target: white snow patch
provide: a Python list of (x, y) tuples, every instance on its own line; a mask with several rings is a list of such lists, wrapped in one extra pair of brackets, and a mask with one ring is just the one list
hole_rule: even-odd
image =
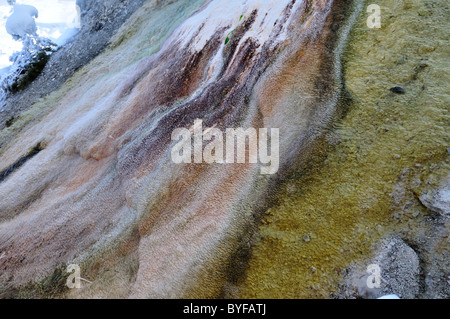
[(6, 29), (8, 33), (14, 37), (22, 38), (28, 35), (35, 35), (37, 31), (36, 23), (34, 19), (38, 17), (38, 11), (35, 7), (28, 5), (22, 5), (18, 4), (13, 6), (13, 14), (7, 19), (6, 24)]
[[(38, 16), (35, 20), (38, 36), (48, 38), (60, 46), (64, 44), (73, 36), (75, 32), (80, 26), (79, 10), (77, 8), (75, 0), (17, 0), (17, 5), (30, 5), (36, 8), (38, 12)], [(13, 64), (8, 60), (12, 53), (22, 50), (22, 43), (19, 41), (14, 41), (10, 34), (6, 33), (6, 22), (8, 18), (12, 13), (13, 7), (8, 4), (6, 0), (0, 0), (0, 69)]]
[(397, 295), (393, 294), (389, 295), (386, 295), (376, 299), (384, 300), (383, 299), (391, 300), (395, 300), (400, 299)]

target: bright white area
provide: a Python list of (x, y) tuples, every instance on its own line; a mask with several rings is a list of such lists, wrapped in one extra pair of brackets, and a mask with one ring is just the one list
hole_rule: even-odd
[(377, 299), (389, 299), (393, 300), (391, 299), (397, 300), (395, 299), (400, 299), (397, 295), (393, 294), (389, 295), (386, 295), (379, 298)]
[[(288, 0), (216, 0), (208, 4), (205, 8), (194, 15), (185, 22), (178, 30), (178, 35), (174, 38), (179, 39), (184, 39), (183, 46), (193, 40), (194, 49), (198, 51), (203, 48), (206, 43), (213, 35), (217, 30), (217, 26), (223, 26), (230, 25), (229, 32), (236, 28), (244, 20), (250, 17), (253, 11), (257, 10), (258, 12), (252, 27), (241, 41), (244, 42), (247, 38), (252, 37), (258, 40), (262, 44), (267, 40), (275, 27), (275, 22), (282, 16), (283, 12), (292, 1)], [(201, 32), (194, 40), (188, 36), (196, 33), (198, 26), (204, 24)], [(300, 6), (304, 0), (296, 2), (295, 7)], [(284, 35), (280, 35), (277, 39), (282, 40)]]
[[(48, 38), (58, 45), (62, 45), (74, 35), (80, 26), (79, 23), (79, 13), (76, 6), (76, 0), (17, 0), (15, 4), (24, 4), (34, 6), (38, 11), (38, 17), (36, 20), (37, 34), (42, 37)], [(7, 3), (7, 0), (0, 0), (0, 74), (2, 73), (2, 69), (11, 65), (9, 58), (13, 52), (22, 50), (22, 42), (13, 40), (11, 35), (6, 32), (6, 21), (13, 11), (13, 7)]]

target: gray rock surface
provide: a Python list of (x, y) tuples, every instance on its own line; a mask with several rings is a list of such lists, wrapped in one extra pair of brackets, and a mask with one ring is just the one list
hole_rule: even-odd
[(442, 215), (449, 216), (450, 214), (450, 173), (441, 181), (437, 187), (431, 187), (425, 190), (419, 198), (422, 204), (426, 207), (433, 212), (438, 213)]
[[(419, 293), (420, 287), (420, 263), (416, 252), (401, 239), (393, 237), (388, 239), (383, 240), (376, 251), (375, 255), (372, 259), (349, 268), (342, 290), (342, 297), (347, 298), (361, 298), (374, 299), (379, 298), (385, 295), (395, 294), (402, 299), (411, 299), (416, 298)], [(379, 266), (381, 276), (379, 280), (379, 284), (374, 287), (369, 286), (368, 282), (377, 282), (371, 279), (372, 273), (368, 271), (370, 265)]]
[[(373, 258), (356, 263), (348, 268), (336, 298), (377, 298), (385, 294), (395, 293), (404, 298), (415, 298), (448, 299), (450, 294), (450, 236), (449, 193), (450, 189), (449, 162), (448, 156), (443, 156), (442, 160), (434, 160), (424, 164), (406, 168), (402, 171), (392, 189), (391, 200), (394, 228), (391, 235), (383, 240), (373, 248)], [(368, 264), (380, 263), (383, 280), (380, 289), (368, 289), (367, 280), (370, 274), (366, 272)]]

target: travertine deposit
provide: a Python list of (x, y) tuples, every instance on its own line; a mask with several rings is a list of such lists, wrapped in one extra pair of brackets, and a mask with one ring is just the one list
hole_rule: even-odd
[[(31, 106), (12, 126), (1, 133), (6, 145), (0, 149), (0, 171), (7, 172), (0, 186), (0, 251), (6, 255), (1, 261), (0, 281), (3, 296), (138, 297), (219, 297), (234, 268), (233, 263), (255, 230), (261, 209), (271, 197), (278, 180), (306, 160), (326, 127), (338, 115), (341, 90), (339, 58), (345, 35), (346, 1), (215, 1), (148, 1), (124, 24), (103, 53), (79, 71), (59, 89)], [(274, 176), (261, 175), (257, 164), (215, 165), (175, 165), (170, 159), (171, 133), (175, 128), (192, 126), (195, 119), (202, 119), (206, 126), (222, 129), (240, 127), (280, 128), (280, 172)], [(93, 283), (80, 290), (68, 291), (65, 286), (66, 268), (68, 264), (80, 264), (83, 277)]]
[[(383, 28), (376, 30), (366, 28), (366, 1), (322, 0), (147, 0), (142, 4), (133, 0), (132, 15), (115, 33), (107, 9), (90, 15), (84, 11), (85, 35), (107, 28), (94, 51), (78, 55), (78, 61), (41, 93), (22, 93), (20, 106), (10, 108), (15, 120), (0, 129), (0, 298), (187, 298), (248, 297), (252, 298), (349, 297), (339, 286), (352, 262), (367, 259), (380, 239), (394, 235), (406, 250), (430, 270), (429, 281), (415, 283), (413, 296), (449, 297), (443, 280), (448, 250), (448, 214), (446, 205), (448, 161), (448, 120), (442, 100), (448, 100), (445, 77), (436, 75), (443, 52), (439, 36), (432, 37), (420, 24), (407, 28), (416, 11), (434, 28), (447, 30), (435, 22), (449, 7), (438, 1), (383, 1)], [(194, 120), (201, 119), (207, 128), (280, 128), (280, 168), (276, 175), (260, 175), (261, 164), (176, 164), (171, 160), (172, 132), (178, 128), (193, 129)], [(441, 211), (439, 221), (412, 224), (403, 214), (432, 214), (418, 200)], [(68, 289), (68, 265), (79, 265), (83, 279), (81, 289)], [(72, 52), (66, 49), (51, 59), (49, 65), (59, 65)], [(418, 44), (416, 52), (411, 53), (406, 28)], [(438, 188), (419, 182), (436, 175)], [(114, 15), (122, 23), (129, 14), (122, 10)], [(420, 242), (429, 232), (436, 234), (432, 241)], [(85, 40), (70, 44), (79, 52)], [(425, 99), (430, 104), (426, 111), (420, 111)], [(403, 95), (389, 90), (401, 86)]]

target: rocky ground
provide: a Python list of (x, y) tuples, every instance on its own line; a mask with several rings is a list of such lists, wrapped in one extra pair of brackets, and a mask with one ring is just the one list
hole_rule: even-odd
[[(450, 295), (450, 154), (446, 148), (449, 142), (448, 133), (440, 133), (440, 125), (449, 128), (448, 114), (444, 111), (437, 117), (430, 115), (430, 105), (444, 110), (449, 98), (439, 94), (449, 86), (440, 84), (441, 77), (438, 70), (442, 61), (438, 57), (446, 51), (439, 39), (448, 38), (448, 31), (444, 29), (446, 24), (440, 25), (440, 17), (450, 14), (448, 4), (435, 1), (426, 1), (420, 4), (405, 1), (394, 6), (389, 2), (382, 3), (391, 10), (391, 15), (387, 20), (386, 31), (394, 32), (404, 25), (403, 37), (413, 40), (408, 53), (402, 50), (403, 42), (399, 45), (385, 44), (378, 51), (389, 61), (389, 55), (398, 56), (405, 52), (402, 58), (394, 62), (401, 75), (388, 77), (407, 89), (405, 93), (419, 98), (416, 102), (408, 101), (404, 108), (422, 108), (430, 120), (431, 132), (424, 136), (416, 136), (414, 132), (420, 132), (422, 118), (413, 119), (411, 124), (416, 123), (417, 127), (411, 130), (417, 139), (408, 134), (413, 139), (406, 142), (419, 148), (411, 152), (416, 155), (413, 162), (404, 159), (405, 153), (393, 152), (392, 157), (404, 167), (394, 181), (390, 198), (390, 210), (394, 217), (388, 231), (378, 240), (373, 243), (371, 257), (361, 259), (358, 265), (354, 264), (346, 270), (341, 288), (341, 297), (363, 297), (374, 298), (386, 294), (396, 294), (402, 298), (432, 298), (447, 299)], [(366, 279), (368, 275), (367, 268), (368, 264), (380, 264), (382, 280), (380, 289), (367, 289), (367, 286), (356, 279), (361, 277)], [(388, 104), (393, 112), (402, 108), (400, 100)], [(434, 31), (438, 36), (434, 39), (427, 39), (426, 33)], [(437, 146), (432, 151), (423, 146), (426, 142)], [(401, 120), (401, 126), (408, 127), (406, 123)], [(448, 78), (448, 72), (442, 79)], [(394, 144), (392, 150), (397, 149)]]

